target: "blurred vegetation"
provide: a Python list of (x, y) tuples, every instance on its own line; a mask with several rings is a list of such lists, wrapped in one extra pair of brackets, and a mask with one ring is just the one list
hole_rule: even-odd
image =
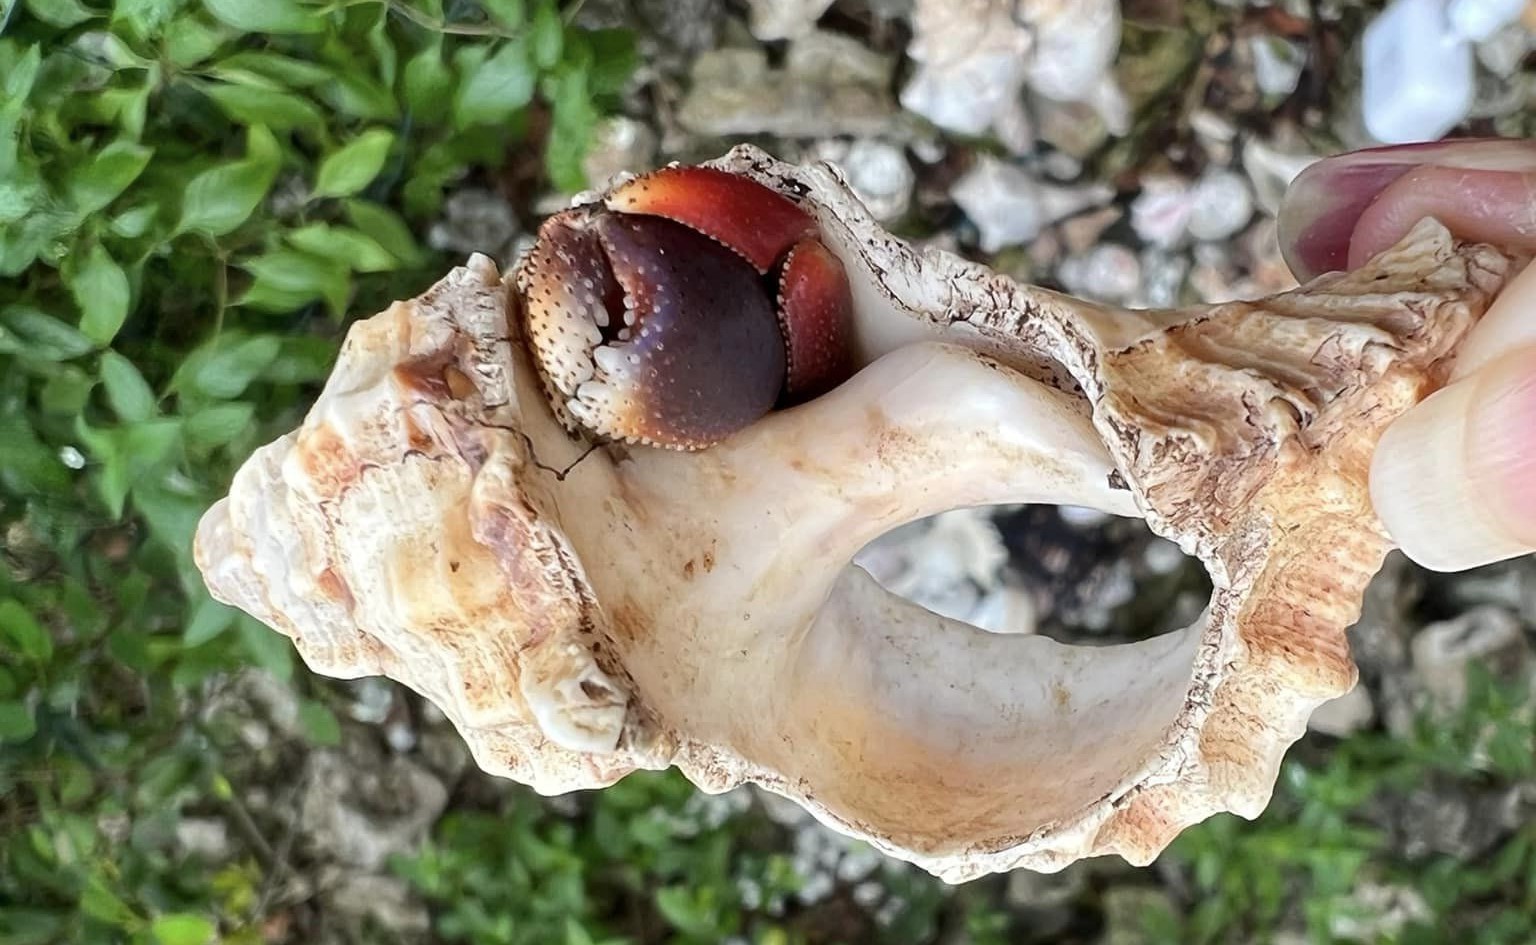
[[(286, 640), (207, 598), (189, 555), (192, 527), (252, 448), (295, 425), (326, 373), (348, 318), (417, 292), (451, 264), (419, 241), (452, 185), (501, 173), (513, 155), (535, 155), (548, 185), (574, 191), (590, 130), (614, 102), (635, 61), (629, 36), (577, 30), (554, 0), (116, 0), (0, 0), (0, 663), (0, 945), (131, 943), (178, 945), (266, 942), (270, 861), (253, 837), (235, 860), (210, 872), (180, 860), (172, 838), (182, 811), (212, 810), (245, 824), (234, 740), (206, 723), (202, 710), (221, 678), (254, 664), (293, 686), (311, 743), (334, 744), (343, 736), (328, 688), (298, 669)], [(518, 790), (449, 811), (426, 849), (393, 865), (433, 906), (438, 937), (474, 945), (856, 941), (1005, 943), (1035, 940), (1005, 900), (1001, 878), (953, 890), (892, 862), (873, 874), (894, 906), (874, 922), (796, 906), (791, 833), (754, 807), (700, 822), (694, 791), (674, 775), (639, 775), (562, 812)], [(1288, 761), (1275, 804), (1255, 825), (1224, 816), (1184, 835), (1154, 872), (1116, 874), (1115, 883), (1176, 876), (1178, 892), (1135, 922), (1141, 942), (1260, 942), (1289, 921), (1328, 943), (1365, 877), (1418, 889), (1433, 911), (1381, 941), (1512, 943), (1536, 941), (1536, 837), (1530, 824), (1480, 862), (1403, 861), (1371, 818), (1375, 801), (1432, 777), (1489, 787), (1531, 780), (1532, 723), (1514, 696), (1483, 680), (1463, 718), (1426, 722), (1412, 740), (1363, 733), (1319, 757)], [(1090, 919), (1073, 940), (1093, 940), (1103, 924)]]
[(338, 723), (296, 668), (286, 640), (207, 598), (189, 555), (193, 526), (251, 448), (296, 423), (329, 367), (348, 315), (421, 290), (448, 265), (418, 241), (454, 182), (496, 173), (513, 154), (538, 153), (549, 181), (576, 190), (588, 133), (628, 76), (635, 58), (627, 35), (573, 30), (553, 0), (494, 0), (481, 6), (425, 0), (116, 0), (28, 0), (0, 5), (0, 526), (4, 531), (0, 605), (0, 942), (183, 944), (262, 941), (251, 864), (208, 876), (169, 859), (169, 829), (179, 808), (202, 798), (229, 805), (240, 788), (226, 780), (221, 748), (197, 720), (209, 681), (242, 666), (257, 664), (306, 692), (303, 715), (319, 738), (334, 734)]

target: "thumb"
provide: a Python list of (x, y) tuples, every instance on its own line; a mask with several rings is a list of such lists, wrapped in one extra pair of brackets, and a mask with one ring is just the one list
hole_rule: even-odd
[[(1507, 326), (1527, 336), (1523, 345), (1505, 347), (1496, 355), (1481, 354), (1478, 367), (1434, 394), (1393, 423), (1382, 436), (1374, 455), (1370, 478), (1372, 502), (1386, 529), (1408, 557), (1433, 570), (1452, 572), (1536, 551), (1536, 346), (1530, 343), (1531, 327), (1536, 324), (1536, 266), (1530, 266), (1490, 308), (1480, 328)], [(1491, 343), (1483, 351), (1498, 350)]]
[[(1373, 504), (1384, 526), (1407, 556), (1426, 567), (1450, 572), (1536, 551), (1536, 265), (1511, 282), (1459, 348), (1449, 384), (1398, 419), (1384, 433), (1374, 455), (1370, 483)], [(1463, 239), (1491, 242), (1511, 249), (1536, 251), (1536, 141), (1485, 139), (1448, 141), (1358, 151), (1321, 160), (1302, 173), (1289, 190), (1280, 216), (1281, 246), (1292, 269), (1303, 280), (1331, 269), (1352, 268), (1395, 242), (1424, 216), (1435, 216)]]

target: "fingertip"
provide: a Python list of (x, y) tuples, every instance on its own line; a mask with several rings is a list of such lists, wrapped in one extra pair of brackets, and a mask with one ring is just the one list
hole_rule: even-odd
[(1536, 347), (1527, 347), (1492, 362), (1481, 371), (1439, 390), (1391, 425), (1378, 443), (1369, 476), (1372, 503), (1387, 532), (1410, 559), (1434, 571), (1458, 571), (1536, 551)]
[(1516, 277), (1509, 281), (1478, 322), (1458, 346), (1450, 377), (1452, 381), (1470, 376), (1506, 354), (1527, 346), (1536, 346), (1536, 265), (1528, 265)]

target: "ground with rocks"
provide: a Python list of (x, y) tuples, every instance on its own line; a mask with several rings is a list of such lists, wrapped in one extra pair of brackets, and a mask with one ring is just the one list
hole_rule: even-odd
[[(335, 747), (304, 750), (292, 691), (252, 671), (210, 706), (208, 723), (244, 744), (242, 782), (269, 785), (240, 799), (237, 816), (210, 811), (175, 828), (182, 850), (213, 865), (255, 842), (270, 870), (271, 942), (540, 942), (534, 906), (506, 926), (464, 915), (465, 904), (502, 881), (532, 898), (572, 895), (629, 942), (710, 941), (707, 922), (678, 934), (693, 913), (769, 916), (798, 939), (765, 937), (740, 920), (741, 942), (1074, 942), (1125, 945), (1158, 941), (1382, 941), (1442, 923), (1435, 871), (1478, 870), (1503, 856), (1526, 872), (1536, 795), (1530, 764), (1531, 701), (1489, 693), (1530, 692), (1536, 565), (1525, 559), (1458, 575), (1428, 574), (1394, 554), (1375, 581), (1351, 637), (1362, 685), (1319, 711), (1292, 757), (1275, 808), (1256, 826), (1223, 818), (1183, 841), (1149, 870), (1096, 860), (1047, 876), (1019, 872), (951, 890), (822, 829), (795, 807), (748, 788), (711, 799), (671, 785), (616, 795), (542, 799), (476, 771), (446, 721), (408, 693), (376, 679), (334, 685), (343, 720)], [(1369, 143), (1359, 116), (1358, 37), (1379, 4), (1127, 1), (1123, 4), (912, 0), (587, 0), (576, 21), (638, 30), (642, 62), (621, 114), (603, 123), (586, 163), (589, 179), (715, 156), (739, 141), (755, 142), (783, 159), (836, 161), (873, 213), (897, 234), (984, 261), (1018, 278), (1117, 304), (1155, 306), (1260, 296), (1295, 284), (1277, 253), (1274, 215), (1287, 182), (1318, 155)], [(1074, 509), (1015, 507), (950, 513), (881, 538), (860, 559), (884, 584), (934, 609), (1000, 632), (1025, 628), (1075, 642), (1111, 644), (1185, 625), (1205, 602), (1201, 569), (1142, 525)], [(516, 257), (541, 215), (564, 202), (512, 173), (465, 183), (427, 237), (433, 248)], [(591, 842), (633, 858), (680, 856), (724, 831), (740, 839), (708, 873), (729, 902), (654, 901), (622, 880), (622, 856), (581, 873), (559, 894), (512, 870), (567, 876), (563, 861), (610, 827), (645, 837)], [(1478, 98), (1460, 133), (1531, 134), (1532, 34), (1512, 27), (1478, 48)], [(478, 814), (539, 849), (485, 854), (486, 877), (454, 872), (442, 853), (443, 824)], [(1499, 878), (1457, 907), (1467, 928), (1497, 926), (1503, 905)], [(696, 867), (629, 866), (685, 879)], [(437, 855), (435, 881), (420, 864)]]

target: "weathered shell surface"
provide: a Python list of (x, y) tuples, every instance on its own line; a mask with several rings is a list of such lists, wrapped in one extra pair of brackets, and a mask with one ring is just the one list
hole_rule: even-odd
[[(514, 301), (488, 259), (476, 258), (421, 297), (354, 326), (331, 380), (303, 426), (254, 455), (199, 529), (197, 553), (212, 592), (288, 634), (312, 668), (337, 677), (384, 673), (427, 695), (455, 721), (484, 769), (554, 792), (607, 784), (634, 769), (675, 765), (707, 791), (754, 781), (796, 800), (826, 823), (954, 881), (1018, 866), (1049, 871), (1094, 854), (1147, 863), (1183, 828), (1220, 810), (1255, 817), (1268, 801), (1282, 756), (1318, 705), (1349, 690), (1356, 677), (1343, 635), (1388, 544), (1369, 508), (1365, 478), (1373, 443), (1386, 424), (1441, 383), (1448, 355), (1510, 273), (1510, 260), (1492, 248), (1459, 244), (1430, 220), (1364, 271), (1329, 276), (1275, 299), (1177, 312), (1118, 312), (1021, 285), (944, 253), (919, 253), (877, 229), (832, 168), (785, 165), (741, 147), (718, 163), (805, 198), (854, 283), (860, 374), (815, 402), (770, 416), (713, 449), (695, 455), (609, 448), (587, 455), (554, 421), (507, 311)], [(893, 597), (849, 561), (866, 542), (899, 524), (956, 507), (1043, 501), (1138, 515), (1206, 564), (1216, 590), (1203, 618), (1189, 629), (1128, 646), (1080, 649), (1028, 634), (986, 634)]]

